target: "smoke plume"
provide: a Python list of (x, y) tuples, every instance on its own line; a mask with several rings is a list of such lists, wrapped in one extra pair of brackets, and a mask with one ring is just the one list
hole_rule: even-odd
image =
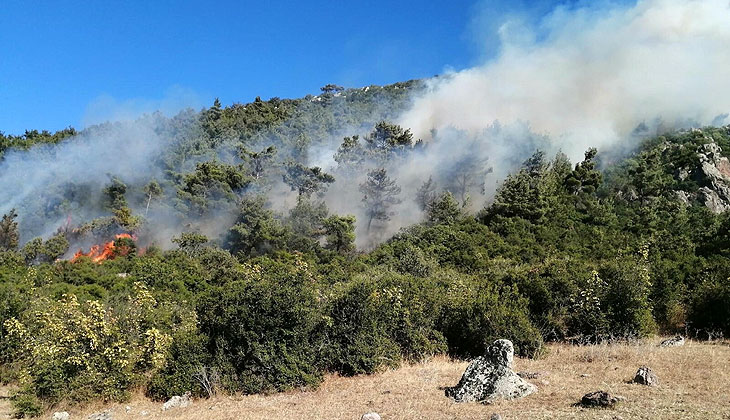
[(480, 66), (431, 80), (429, 92), (416, 100), (414, 106), (398, 121), (404, 126), (412, 128), (417, 136), (429, 139), (431, 130), (453, 127), (476, 134), (495, 120), (507, 125), (519, 121), (527, 121), (534, 132), (550, 135), (553, 146), (562, 149), (575, 161), (587, 147), (606, 148), (624, 141), (641, 122), (650, 127), (672, 127), (688, 123), (705, 124), (723, 122), (730, 107), (730, 80), (724, 71), (730, 64), (730, 3), (725, 0), (645, 0), (629, 6), (591, 5), (582, 7), (559, 6), (532, 27), (508, 21), (500, 27), (501, 49), (497, 57)]

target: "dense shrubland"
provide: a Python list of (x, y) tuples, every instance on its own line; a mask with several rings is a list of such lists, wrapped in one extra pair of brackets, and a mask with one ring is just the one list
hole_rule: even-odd
[[(463, 173), (446, 189), (425, 178), (417, 196), (423, 219), (365, 253), (355, 249), (355, 216), (332, 214), (319, 196), (337, 176), (349, 172), (362, 174), (361, 191), (368, 225), (388, 222), (402, 200), (400, 188), (387, 172), (385, 162), (429, 146), (415, 141), (409, 131), (380, 121), (404, 105), (416, 82), (402, 86), (352, 91), (329, 85), (318, 98), (261, 101), (224, 108), (218, 103), (200, 113), (184, 112), (168, 121), (173, 145), (160, 158), (164, 174), (139, 186), (123, 183), (124, 174), (111, 178), (99, 192), (80, 185), (49, 186), (48, 196), (17, 210), (24, 223), (61, 216), (81, 200), (95, 200), (98, 216), (41, 239), (32, 226), (21, 226), (14, 211), (0, 221), (0, 378), (19, 387), (13, 399), (19, 414), (32, 415), (59, 403), (81, 403), (92, 399), (123, 400), (136, 388), (159, 400), (188, 391), (203, 397), (218, 392), (256, 393), (317, 386), (326, 372), (360, 375), (442, 353), (465, 358), (477, 356), (496, 338), (510, 338), (521, 356), (538, 357), (546, 340), (576, 340), (584, 342), (643, 337), (660, 332), (682, 332), (701, 337), (730, 334), (730, 212), (713, 213), (700, 202), (703, 179), (676, 175), (685, 168), (695, 169), (698, 149), (711, 142), (730, 152), (728, 128), (682, 131), (647, 140), (631, 155), (598, 165), (602, 155), (588, 149), (582, 162), (572, 163), (561, 152), (551, 157), (538, 150), (502, 182), (487, 206), (474, 213), (469, 204), (468, 174)], [(334, 174), (307, 165), (312, 130), (302, 136), (301, 126), (316, 126), (324, 137), (344, 126), (375, 128), (363, 137), (345, 137), (334, 158), (339, 166)], [(119, 232), (135, 233), (141, 240), (117, 239), (111, 257), (99, 264), (84, 256), (69, 262), (69, 246), (90, 238), (106, 239)], [(3, 150), (47, 147), (75, 131), (27, 134), (23, 137), (1, 136)], [(138, 244), (155, 226), (150, 221), (164, 212), (182, 227), (171, 244)], [(268, 200), (274, 178), (281, 179), (296, 197), (288, 211), (273, 208)], [(199, 228), (207, 221), (224, 225), (224, 234), (213, 238)], [(483, 161), (471, 173), (484, 175), (492, 171)], [(384, 95), (395, 106), (389, 112), (378, 105)]]

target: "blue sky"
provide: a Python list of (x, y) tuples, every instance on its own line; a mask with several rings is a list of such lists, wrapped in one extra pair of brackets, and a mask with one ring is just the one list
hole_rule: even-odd
[(453, 0), (449, 1), (214, 1), (37, 1), (3, 0), (0, 4), (0, 130), (8, 134), (20, 134), (26, 129), (58, 130), (70, 125), (79, 128), (106, 119), (157, 109), (172, 111), (184, 106), (202, 107), (218, 96), (224, 104), (253, 101), (254, 97), (300, 97), (317, 91), (329, 82), (352, 87), (433, 76), (447, 69), (461, 69), (476, 65), (494, 52), (498, 43), (494, 30), (502, 16), (520, 9), (537, 18), (551, 8), (552, 1)]

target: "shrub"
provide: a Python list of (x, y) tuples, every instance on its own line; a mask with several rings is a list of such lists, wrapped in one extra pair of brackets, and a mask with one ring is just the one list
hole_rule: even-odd
[(268, 267), (252, 266), (243, 278), (211, 289), (201, 297), (198, 306), (201, 332), (209, 337), (209, 349), (224, 374), (228, 388), (246, 393), (255, 393), (267, 391), (281, 391), (295, 387), (317, 385), (321, 380), (321, 371), (316, 368), (316, 357), (318, 346), (317, 326), (322, 319), (313, 279), (306, 264), (299, 259), (293, 265), (271, 263), (264, 260)]
[(432, 280), (372, 271), (348, 285), (332, 297), (328, 312), (329, 320), (326, 336), (328, 368), (346, 375), (372, 373), (383, 367), (397, 366), (403, 358), (410, 360), (419, 360), (446, 350), (444, 337), (435, 328), (435, 319), (438, 312), (437, 294)]
[(119, 317), (112, 316), (112, 311), (97, 301), (79, 302), (75, 295), (64, 295), (60, 301), (55, 302), (37, 295), (33, 307), (19, 318), (11, 318), (4, 322), (7, 333), (8, 350), (21, 371), (20, 382), (21, 391), (14, 399), (15, 408), (22, 414), (34, 415), (36, 403), (53, 404), (63, 400), (78, 402), (99, 398), (118, 401), (127, 398), (129, 388), (138, 381), (143, 372), (155, 369), (163, 364), (170, 337), (153, 326), (145, 323), (148, 312), (154, 309), (156, 301), (145, 287), (138, 283), (130, 299), (127, 310), (119, 312)]
[(165, 365), (151, 378), (147, 386), (146, 395), (154, 400), (165, 400), (175, 395), (182, 395), (186, 392), (190, 392), (195, 396), (201, 397), (208, 396), (196, 376), (202, 368), (210, 365), (211, 361), (206, 347), (207, 343), (206, 337), (202, 335), (196, 330), (185, 329), (174, 333)]
[(689, 317), (689, 323), (696, 334), (711, 337), (717, 333), (721, 333), (726, 337), (730, 337), (730, 279), (723, 281), (711, 280), (701, 283), (693, 292), (690, 300)]
[(445, 301), (440, 314), (439, 329), (447, 340), (449, 353), (458, 357), (474, 357), (484, 354), (487, 347), (497, 339), (508, 339), (513, 342), (516, 354), (524, 356), (537, 356), (542, 349), (542, 338), (539, 332), (530, 322), (527, 311), (528, 302), (512, 287), (501, 287), (466, 276), (449, 273), (441, 280), (444, 288)]
[(603, 297), (604, 309), (608, 323), (608, 333), (615, 337), (642, 337), (654, 333), (656, 329), (656, 324), (652, 315), (652, 308), (649, 298), (650, 282), (648, 265), (646, 261), (647, 249), (642, 249), (638, 258), (628, 257), (621, 258), (604, 264), (601, 268), (600, 275), (606, 282), (606, 289)]

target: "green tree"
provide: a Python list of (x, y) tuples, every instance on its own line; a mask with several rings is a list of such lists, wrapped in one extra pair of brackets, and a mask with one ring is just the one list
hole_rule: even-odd
[(565, 184), (569, 191), (576, 195), (580, 193), (592, 194), (597, 190), (601, 183), (602, 179), (602, 175), (595, 167), (595, 159), (597, 152), (597, 148), (591, 148), (585, 152), (585, 157), (583, 161), (577, 164), (575, 168), (569, 176), (565, 179)]
[(209, 237), (197, 232), (183, 232), (178, 236), (173, 238), (172, 242), (178, 245), (179, 249), (190, 257), (194, 257), (199, 255), (209, 241)]
[(375, 129), (365, 137), (365, 148), (375, 159), (387, 160), (394, 154), (400, 154), (414, 146), (413, 136), (409, 129), (405, 130), (399, 126), (382, 121), (375, 125)]
[(462, 209), (461, 209), (451, 193), (447, 191), (444, 193), (437, 199), (432, 202), (428, 209), (427, 216), (427, 220), (429, 224), (436, 225), (440, 224), (449, 225), (454, 223), (464, 216)]
[(283, 181), (290, 186), (292, 191), (297, 191), (300, 199), (303, 197), (308, 198), (314, 193), (320, 193), (324, 192), (329, 184), (334, 182), (335, 178), (318, 167), (307, 167), (299, 163), (292, 161), (285, 163), (285, 172), (283, 176)]
[(277, 153), (277, 148), (274, 146), (270, 146), (258, 152), (252, 152), (242, 147), (239, 155), (249, 167), (249, 172), (250, 176), (257, 180), (263, 177), (268, 169), (273, 166), (273, 160)]
[(429, 179), (423, 183), (421, 187), (417, 190), (416, 195), (416, 202), (422, 211), (426, 211), (432, 203), (437, 197), (436, 190), (436, 184), (433, 180), (431, 175)]
[(367, 180), (361, 184), (359, 189), (364, 195), (362, 200), (365, 205), (365, 212), (368, 219), (367, 230), (369, 233), (373, 220), (384, 221), (389, 221), (393, 213), (390, 208), (402, 202), (398, 197), (402, 189), (397, 185), (395, 180), (393, 180), (387, 176), (387, 171), (383, 168), (370, 170), (367, 175)]
[(489, 159), (480, 157), (476, 154), (467, 154), (453, 164), (446, 174), (446, 189), (454, 194), (454, 195), (464, 207), (468, 202), (468, 195), (470, 191), (478, 190), (482, 195), (486, 188), (485, 184), (487, 175), (493, 172), (493, 168), (486, 165)]
[(157, 199), (163, 196), (163, 190), (159, 184), (156, 180), (152, 180), (147, 184), (146, 184), (143, 190), (147, 198), (145, 210), (145, 216), (147, 215), (149, 210), (150, 204), (153, 198)]
[(106, 203), (108, 208), (112, 210), (117, 210), (128, 206), (125, 195), (127, 190), (127, 185), (119, 178), (115, 176), (111, 176), (110, 184), (104, 188), (104, 193), (106, 197)]
[(18, 246), (20, 237), (19, 233), (18, 224), (16, 220), (17, 216), (15, 209), (11, 209), (9, 213), (4, 214), (0, 223), (0, 250), (16, 250)]
[(356, 172), (362, 164), (365, 158), (365, 153), (363, 148), (359, 141), (359, 136), (355, 135), (351, 137), (345, 137), (342, 143), (333, 157), (338, 164), (338, 169), (341, 171), (352, 173)]
[(355, 231), (355, 216), (350, 215), (346, 216), (341, 216), (333, 215), (324, 220), (323, 225), (326, 234), (327, 248), (342, 254), (348, 253), (354, 251)]
[(244, 198), (239, 205), (239, 214), (235, 224), (229, 231), (226, 241), (226, 247), (234, 254), (240, 254), (246, 256), (253, 256), (262, 255), (283, 248), (288, 238), (289, 233), (274, 216), (273, 212), (265, 208), (265, 198), (261, 196), (252, 198)]
[(296, 206), (291, 209), (287, 221), (291, 227), (294, 233), (311, 239), (315, 239), (323, 235), (323, 224), (328, 214), (327, 205), (323, 202), (313, 202), (308, 199), (304, 198), (297, 201)]

